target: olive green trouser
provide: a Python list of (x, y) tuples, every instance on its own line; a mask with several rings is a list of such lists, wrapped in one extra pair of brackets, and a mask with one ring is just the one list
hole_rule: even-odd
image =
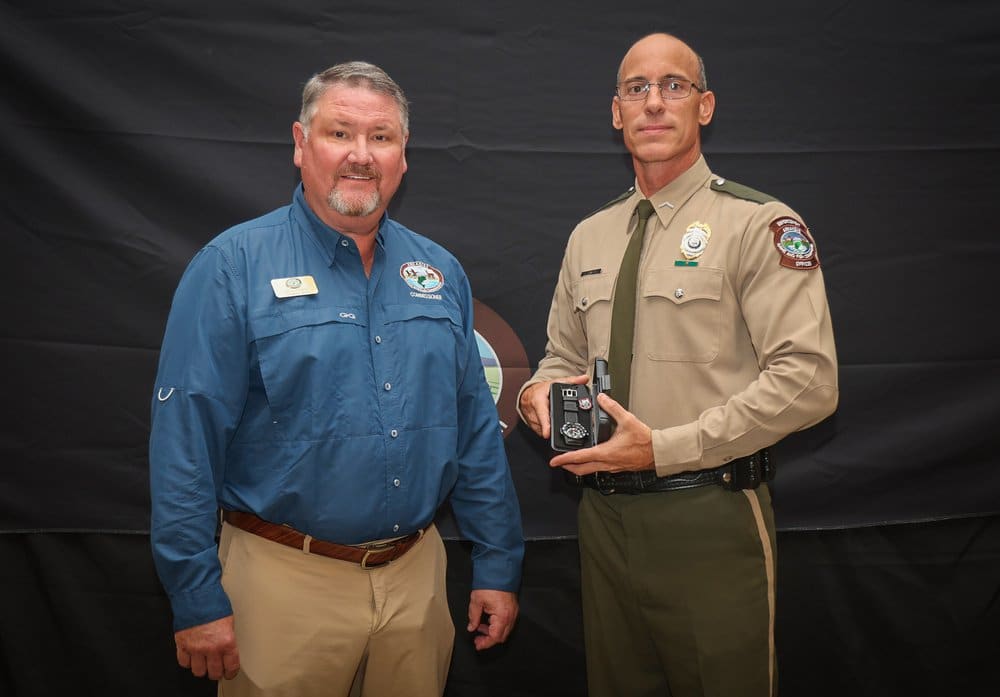
[(716, 485), (668, 492), (605, 496), (594, 490), (585, 490), (579, 509), (579, 522), (585, 643), (589, 697), (771, 697), (775, 696), (774, 617), (775, 534), (770, 495), (766, 484), (755, 490), (731, 492)]

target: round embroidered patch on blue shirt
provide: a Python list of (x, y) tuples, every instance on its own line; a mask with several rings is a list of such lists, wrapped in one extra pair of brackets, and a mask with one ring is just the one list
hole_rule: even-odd
[(413, 290), (424, 293), (439, 291), (444, 285), (444, 277), (441, 271), (424, 262), (412, 261), (400, 265), (400, 276)]

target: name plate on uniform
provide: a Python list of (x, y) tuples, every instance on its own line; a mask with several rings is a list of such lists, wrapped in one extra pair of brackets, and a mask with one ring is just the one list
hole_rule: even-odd
[(314, 278), (310, 275), (271, 279), (271, 285), (277, 298), (284, 298), (317, 294), (318, 290)]

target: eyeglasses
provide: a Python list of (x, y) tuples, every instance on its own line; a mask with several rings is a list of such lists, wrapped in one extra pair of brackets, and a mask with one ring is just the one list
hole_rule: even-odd
[(676, 77), (667, 77), (660, 81), (649, 81), (642, 79), (632, 79), (619, 83), (616, 87), (616, 92), (619, 98), (625, 101), (638, 101), (646, 99), (653, 85), (658, 87), (661, 98), (667, 100), (674, 100), (686, 98), (691, 94), (692, 88), (700, 92), (706, 91), (690, 80)]

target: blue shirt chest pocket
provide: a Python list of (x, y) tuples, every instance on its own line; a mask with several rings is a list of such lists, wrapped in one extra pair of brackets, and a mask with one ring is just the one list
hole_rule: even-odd
[(359, 416), (371, 406), (364, 402), (370, 393), (371, 377), (370, 364), (367, 359), (368, 329), (364, 311), (356, 307), (331, 306), (250, 318), (250, 329), (255, 347), (262, 386), (274, 421), (287, 439), (319, 439), (335, 433), (342, 435), (368, 433), (373, 425)]
[[(397, 383), (407, 386), (406, 394), (414, 398), (408, 401), (408, 419), (427, 425), (440, 419), (448, 420), (455, 417), (457, 388), (467, 362), (468, 351), (460, 317), (456, 309), (444, 304), (417, 303), (385, 306), (383, 310), (383, 348), (387, 350), (386, 357), (393, 362)], [(437, 417), (429, 420), (431, 414)]]

